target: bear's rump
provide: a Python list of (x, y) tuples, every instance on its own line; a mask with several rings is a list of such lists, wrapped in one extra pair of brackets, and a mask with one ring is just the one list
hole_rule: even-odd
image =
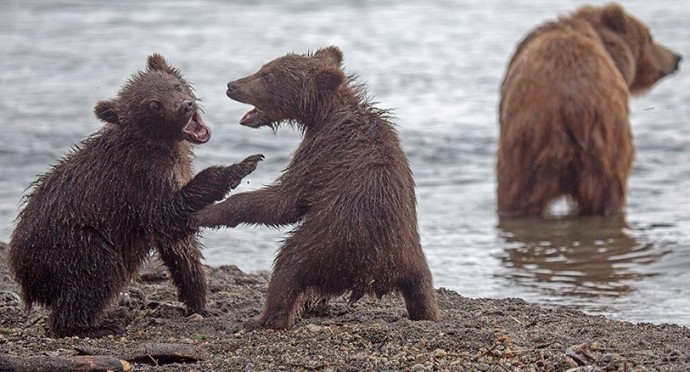
[[(563, 159), (567, 164), (576, 160), (584, 152), (595, 157), (608, 156), (599, 152), (607, 153), (629, 137), (627, 118), (627, 89), (620, 73), (601, 45), (576, 35), (553, 32), (537, 38), (523, 50), (520, 57), (515, 59), (510, 67), (503, 85), (500, 117), (502, 146), (509, 148), (511, 142), (517, 141), (529, 148), (524, 151), (536, 155), (532, 162), (537, 162), (553, 158)], [(521, 140), (529, 137), (529, 141)]]

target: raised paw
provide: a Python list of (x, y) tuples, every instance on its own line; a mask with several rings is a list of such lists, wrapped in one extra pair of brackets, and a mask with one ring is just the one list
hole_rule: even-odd
[(240, 163), (245, 164), (251, 164), (255, 168), (259, 161), (261, 161), (265, 158), (263, 154), (256, 154), (249, 156)]
[(242, 173), (241, 177), (245, 177), (251, 173), (257, 168), (258, 162), (264, 159), (264, 154), (256, 154), (248, 157), (243, 160), (243, 161), (238, 164), (242, 166)]
[(251, 173), (257, 168), (258, 162), (264, 159), (264, 154), (256, 154), (246, 158), (242, 162), (235, 164), (231, 165), (227, 167), (230, 187), (232, 189), (236, 188), (240, 183), (242, 179)]

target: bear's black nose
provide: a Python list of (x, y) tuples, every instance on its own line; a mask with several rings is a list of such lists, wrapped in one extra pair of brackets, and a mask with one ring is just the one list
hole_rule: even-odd
[(230, 82), (227, 84), (228, 90), (227, 88), (227, 93), (230, 94), (234, 93), (238, 88), (239, 87), (237, 83), (233, 81), (234, 82)]
[(181, 107), (184, 113), (187, 114), (194, 111), (195, 104), (194, 101), (189, 100), (185, 100), (187, 101), (182, 102)]

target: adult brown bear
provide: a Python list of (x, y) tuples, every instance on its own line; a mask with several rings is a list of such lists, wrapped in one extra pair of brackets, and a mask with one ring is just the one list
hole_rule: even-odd
[(627, 180), (632, 167), (634, 152), (629, 120), (628, 105), (629, 95), (643, 92), (663, 77), (676, 71), (681, 57), (653, 40), (648, 27), (617, 4), (602, 6), (583, 6), (571, 15), (538, 27), (520, 43), (508, 67), (502, 86), (499, 110), (500, 126), (500, 141), (497, 156), (497, 187), (498, 211), (501, 216), (544, 215), (551, 201), (564, 196), (575, 204), (574, 214), (589, 215), (606, 215), (619, 213), (625, 203)]

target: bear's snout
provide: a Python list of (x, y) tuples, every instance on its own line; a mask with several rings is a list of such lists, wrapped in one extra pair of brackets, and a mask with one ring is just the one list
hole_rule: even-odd
[(246, 101), (252, 98), (248, 95), (249, 91), (252, 87), (244, 78), (238, 80), (232, 81), (227, 84), (227, 89), (226, 94), (230, 99), (244, 103), (251, 103)]
[(660, 70), (662, 77), (676, 72), (679, 68), (680, 61), (682, 60), (682, 56), (679, 54), (663, 45), (656, 43), (655, 57), (660, 64)]
[(182, 113), (186, 116), (191, 116), (195, 111), (196, 113), (196, 105), (194, 101), (188, 100), (184, 100), (180, 105), (180, 109)]
[(674, 56), (675, 66), (675, 70), (678, 70), (681, 59), (682, 61), (682, 56), (678, 54), (677, 54), (675, 55)]
[(230, 95), (236, 93), (239, 89), (239, 85), (236, 81), (232, 81), (227, 84), (227, 94)]

